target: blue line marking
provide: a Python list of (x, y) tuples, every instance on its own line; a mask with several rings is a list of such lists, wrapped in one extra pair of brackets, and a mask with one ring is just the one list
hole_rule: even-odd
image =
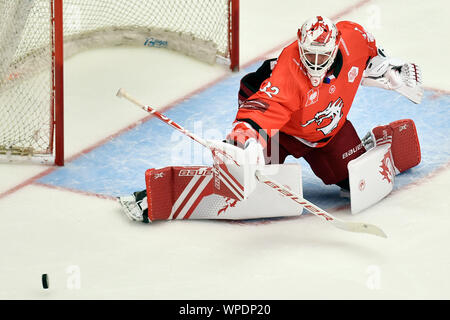
[[(192, 165), (211, 164), (209, 152), (157, 119), (152, 119), (143, 123), (71, 162), (40, 179), (41, 183), (110, 196), (125, 195), (145, 188), (144, 173), (146, 169), (165, 167), (171, 165)], [(395, 189), (399, 189), (412, 182), (425, 176), (449, 162), (450, 158), (450, 140), (449, 136), (450, 122), (450, 95), (439, 95), (432, 91), (426, 91), (422, 104), (416, 105), (397, 93), (376, 88), (360, 87), (348, 117), (361, 137), (374, 126), (388, 123), (396, 120), (408, 118), (413, 119), (418, 131), (422, 154), (422, 161), (420, 165), (405, 172), (396, 177)], [(223, 139), (230, 129), (237, 110), (237, 96), (240, 78), (247, 73), (257, 69), (262, 62), (258, 62), (242, 71), (232, 75), (221, 82), (182, 102), (177, 107), (166, 112), (166, 115), (189, 130), (206, 138)], [(295, 159), (289, 156), (288, 162), (300, 161), (303, 167), (304, 197), (325, 209), (347, 204), (349, 200), (340, 198), (338, 186), (326, 186), (311, 171), (308, 164), (302, 159)]]

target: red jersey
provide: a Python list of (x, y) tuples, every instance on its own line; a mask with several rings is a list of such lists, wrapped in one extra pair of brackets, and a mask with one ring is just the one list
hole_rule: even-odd
[(312, 147), (322, 147), (328, 143), (344, 124), (360, 83), (365, 68), (369, 59), (377, 55), (377, 50), (374, 38), (358, 24), (347, 21), (343, 21), (336, 24), (341, 36), (338, 54), (333, 65), (326, 77), (327, 81), (317, 87), (313, 87), (300, 60), (298, 42), (295, 41), (284, 49), (280, 55), (270, 77), (261, 84), (260, 89), (241, 104), (236, 117), (236, 121), (245, 121), (263, 129), (268, 136), (273, 136), (278, 130), (295, 137), (304, 143)]

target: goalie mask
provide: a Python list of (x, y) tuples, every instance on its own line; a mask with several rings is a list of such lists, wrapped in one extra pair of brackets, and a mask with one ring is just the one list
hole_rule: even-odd
[(298, 42), (300, 57), (302, 63), (306, 69), (307, 73), (312, 85), (315, 87), (319, 86), (325, 77), (326, 73), (333, 63), (337, 53), (340, 40), (340, 33), (333, 22), (329, 19), (325, 17), (317, 16), (306, 21), (298, 31)]

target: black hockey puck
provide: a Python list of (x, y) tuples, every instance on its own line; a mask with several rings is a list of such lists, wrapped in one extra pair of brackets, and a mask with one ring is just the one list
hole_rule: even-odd
[(48, 289), (49, 287), (49, 279), (47, 274), (42, 274), (42, 285), (44, 289)]

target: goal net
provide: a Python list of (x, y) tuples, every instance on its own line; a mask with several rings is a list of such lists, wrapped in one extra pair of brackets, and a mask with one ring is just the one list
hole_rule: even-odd
[[(54, 100), (58, 95), (58, 90), (63, 90), (61, 74), (58, 79), (58, 66), (63, 64), (58, 59), (58, 47), (66, 59), (83, 50), (102, 47), (119, 46), (141, 46), (165, 48), (175, 50), (209, 63), (224, 63), (234, 70), (238, 69), (238, 0), (33, 0), (0, 0), (0, 158), (12, 159), (19, 158), (34, 158), (40, 161), (52, 161), (58, 152), (54, 146), (56, 140), (64, 138), (55, 133), (55, 129), (62, 120), (57, 117), (62, 107)], [(59, 43), (58, 32), (63, 36), (63, 50)]]

